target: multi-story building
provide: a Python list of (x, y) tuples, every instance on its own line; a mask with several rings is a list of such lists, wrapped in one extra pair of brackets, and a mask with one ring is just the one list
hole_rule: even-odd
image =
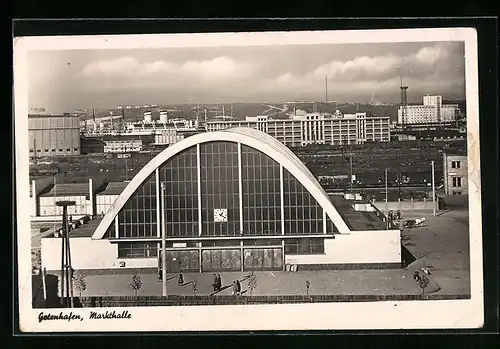
[[(457, 120), (460, 115), (460, 109), (458, 104), (442, 104), (442, 96), (438, 95), (425, 95), (423, 98), (423, 105), (407, 105), (406, 107), (400, 106), (398, 113), (398, 124), (416, 124), (437, 123), (452, 122)], [(404, 114), (404, 120), (402, 119)]]
[(143, 144), (142, 138), (140, 136), (130, 135), (123, 135), (119, 136), (103, 136), (104, 148), (104, 153), (125, 153), (138, 152), (142, 150)]
[(461, 154), (453, 153), (443, 153), (443, 167), (444, 183), (445, 195), (468, 195), (468, 176), (467, 155), (460, 153)]
[(51, 156), (72, 155), (76, 155), (80, 154), (80, 132), (79, 117), (68, 114), (59, 115), (51, 114), (30, 114), (28, 117), (28, 126), (29, 150), (30, 158)]
[(360, 144), (368, 141), (381, 142), (385, 142), (390, 140), (390, 122), (389, 117), (367, 116), (366, 113), (344, 114), (337, 113), (333, 115), (329, 114), (325, 114), (317, 113), (305, 113), (302, 115), (293, 115), (288, 119), (272, 119), (266, 116), (247, 117), (245, 120), (231, 121), (215, 121), (207, 122), (206, 127), (207, 131), (215, 131), (235, 127), (247, 127), (259, 130), (272, 136), (285, 145), (294, 147), (299, 146), (304, 146), (310, 144), (329, 144), (333, 145), (348, 144)]

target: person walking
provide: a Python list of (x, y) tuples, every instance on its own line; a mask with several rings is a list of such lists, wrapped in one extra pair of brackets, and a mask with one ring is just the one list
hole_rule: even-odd
[(218, 287), (218, 278), (216, 274), (213, 274), (213, 280), (212, 284), (213, 288), (213, 291), (216, 292)]
[(183, 275), (182, 270), (179, 275), (178, 282), (179, 286), (182, 286), (184, 283)]
[(220, 274), (217, 274), (217, 291), (220, 291), (222, 287), (222, 282)]
[(241, 295), (241, 284), (239, 280), (236, 280), (236, 292), (237, 290), (236, 294), (238, 295)]
[(232, 292), (233, 296), (236, 296), (237, 292), (237, 285), (236, 281), (233, 281), (232, 288)]

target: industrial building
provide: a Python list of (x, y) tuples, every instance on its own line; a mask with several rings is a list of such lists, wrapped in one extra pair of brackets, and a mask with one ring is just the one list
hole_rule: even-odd
[(76, 204), (68, 207), (68, 213), (78, 219), (84, 216), (93, 216), (105, 214), (109, 208), (124, 189), (128, 183), (122, 182), (110, 182), (103, 179), (90, 179), (86, 182), (72, 183), (57, 183), (54, 177), (48, 177), (39, 179), (32, 180), (30, 186), (30, 194), (31, 206), (30, 213), (32, 221), (57, 221), (61, 219), (62, 211), (62, 207), (56, 205), (56, 201), (74, 201)]
[(445, 152), (443, 155), (443, 165), (444, 187), (446, 195), (468, 195), (468, 177), (467, 154), (463, 152), (462, 153), (458, 152)]
[(31, 158), (45, 157), (49, 156), (74, 155), (80, 154), (80, 134), (79, 117), (68, 114), (28, 114), (28, 121), (29, 153)]
[(290, 119), (273, 119), (267, 116), (248, 117), (243, 121), (214, 121), (205, 123), (207, 131), (215, 131), (235, 127), (246, 127), (259, 130), (268, 134), (287, 146), (295, 147), (300, 146), (305, 146), (309, 144), (329, 144), (333, 145), (350, 144), (361, 144), (368, 141), (377, 142), (386, 142), (390, 141), (390, 122), (389, 117), (367, 116), (366, 113), (346, 114), (342, 114), (338, 112), (332, 115), (317, 112), (311, 113), (296, 113), (290, 116)]
[(442, 104), (442, 96), (438, 95), (425, 95), (423, 98), (423, 105), (401, 105), (398, 111), (398, 124), (426, 124), (439, 123), (454, 122), (460, 118), (460, 109), (458, 104)]
[[(387, 229), (377, 212), (362, 205), (354, 205), (342, 198), (329, 197), (308, 169), (286, 146), (264, 132), (249, 128), (233, 128), (228, 130), (202, 133), (189, 137), (165, 149), (140, 170), (123, 191), (118, 190), (111, 195), (120, 194), (102, 218), (98, 216), (70, 233), (72, 264), (75, 269), (157, 268), (162, 236), (166, 237), (166, 259), (168, 272), (181, 270), (191, 272), (265, 270), (285, 270), (286, 265), (296, 265), (299, 270), (316, 269), (401, 267), (401, 252), (400, 229)], [(60, 269), (61, 239), (50, 236), (42, 239), (42, 264), (48, 270)]]

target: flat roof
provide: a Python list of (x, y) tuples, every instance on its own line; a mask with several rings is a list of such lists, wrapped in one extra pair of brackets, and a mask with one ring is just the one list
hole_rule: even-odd
[(386, 225), (374, 212), (356, 211), (350, 206), (355, 202), (351, 200), (346, 200), (344, 197), (335, 195), (329, 195), (331, 202), (333, 203), (340, 215), (344, 220), (349, 228), (350, 229), (355, 231), (378, 230), (386, 230)]
[(125, 182), (109, 182), (103, 190), (96, 194), (99, 195), (119, 195), (126, 187), (129, 183)]
[(39, 196), (42, 197), (67, 196), (80, 196), (89, 195), (89, 183), (68, 183), (60, 184), (60, 183), (52, 186), (52, 188), (47, 192)]
[[(95, 218), (90, 220), (87, 223), (83, 224), (79, 227), (71, 231), (70, 232), (70, 238), (91, 238), (94, 233), (102, 218), (98, 217)], [(54, 238), (53, 234), (50, 234), (52, 235), (45, 237), (48, 238)]]

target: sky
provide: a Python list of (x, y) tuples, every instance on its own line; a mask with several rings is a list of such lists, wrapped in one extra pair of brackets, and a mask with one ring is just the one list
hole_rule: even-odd
[(119, 105), (150, 104), (219, 103), (254, 102), (281, 103), (289, 101), (325, 101), (325, 75), (328, 79), (328, 100), (363, 102), (371, 101), (396, 102), (400, 100), (400, 76), (403, 75), (404, 85), (408, 85), (408, 102), (421, 103), (423, 94), (441, 94), (445, 100), (465, 99), (465, 66), (463, 42), (426, 42), (420, 43), (337, 44), (281, 46), (140, 49), (31, 51), (28, 56), (29, 108), (44, 108), (53, 112), (69, 112), (82, 108), (113, 108)]

